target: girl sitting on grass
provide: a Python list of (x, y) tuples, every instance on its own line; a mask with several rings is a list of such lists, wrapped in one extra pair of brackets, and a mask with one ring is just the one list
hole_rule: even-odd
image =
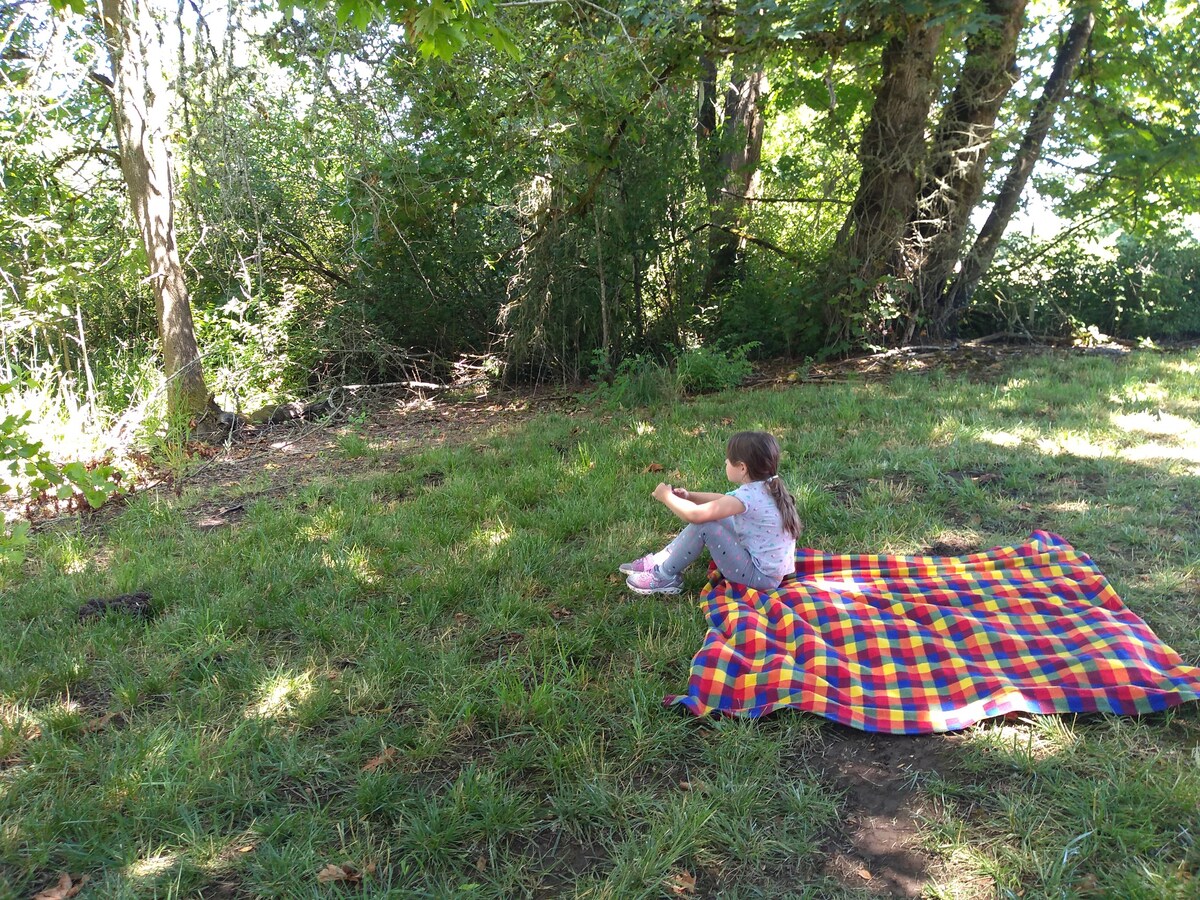
[(620, 571), (628, 574), (627, 585), (638, 594), (678, 593), (682, 586), (681, 572), (707, 548), (724, 578), (757, 590), (771, 590), (778, 587), (784, 577), (795, 572), (795, 543), (802, 530), (791, 494), (777, 474), (780, 452), (779, 444), (770, 433), (750, 431), (736, 433), (727, 441), (726, 478), (740, 486), (726, 494), (693, 492), (660, 482), (652, 496), (689, 525), (663, 550), (619, 566)]

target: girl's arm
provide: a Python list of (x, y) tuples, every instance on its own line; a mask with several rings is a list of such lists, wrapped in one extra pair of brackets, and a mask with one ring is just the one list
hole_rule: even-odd
[[(702, 524), (745, 512), (746, 506), (735, 497), (723, 494), (711, 495), (714, 499), (699, 503), (680, 497), (674, 493), (671, 486), (660, 482), (652, 495), (682, 520), (691, 524)], [(704, 495), (688, 494), (693, 497)]]
[(684, 496), (684, 499), (690, 500), (695, 503), (700, 504), (714, 501), (726, 495), (718, 493), (687, 491)]

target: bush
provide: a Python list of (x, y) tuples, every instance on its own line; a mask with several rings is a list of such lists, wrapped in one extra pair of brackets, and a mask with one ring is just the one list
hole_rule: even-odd
[(719, 391), (739, 385), (751, 374), (753, 365), (747, 360), (748, 354), (760, 346), (759, 342), (753, 341), (728, 351), (724, 351), (703, 347), (697, 347), (683, 352), (676, 361), (676, 379), (680, 391), (687, 394), (696, 394)]
[(680, 391), (676, 376), (669, 366), (649, 355), (639, 354), (622, 360), (614, 370), (610, 370), (600, 350), (594, 353), (597, 381), (602, 382), (592, 390), (592, 397), (601, 404), (620, 407), (650, 406), (679, 399)]
[(1073, 242), (1048, 247), (1017, 236), (1006, 241), (993, 272), (983, 283), (969, 312), (964, 332), (969, 336), (1000, 330), (1027, 331), (1035, 335), (1070, 336), (1092, 328), (1122, 338), (1182, 339), (1200, 335), (1200, 246), (1187, 236), (1171, 235), (1140, 238), (1124, 235), (1107, 247), (1092, 247)]

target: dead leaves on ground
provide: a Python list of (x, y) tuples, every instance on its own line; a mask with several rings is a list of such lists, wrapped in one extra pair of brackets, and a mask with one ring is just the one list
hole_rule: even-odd
[(88, 880), (87, 874), (76, 878), (66, 873), (62, 873), (54, 886), (46, 888), (33, 896), (32, 900), (66, 900), (77, 895)]
[(330, 864), (324, 867), (317, 875), (317, 881), (322, 884), (331, 884), (338, 883), (354, 885), (361, 884), (364, 878), (376, 871), (376, 865), (371, 863), (360, 869), (352, 863), (348, 861), (341, 864)]
[(672, 874), (666, 879), (665, 886), (674, 896), (688, 896), (694, 894), (696, 889), (696, 877), (688, 872), (677, 872)]
[(384, 766), (395, 762), (398, 756), (398, 750), (393, 747), (386, 747), (379, 755), (373, 758), (361, 767), (361, 772), (372, 772)]

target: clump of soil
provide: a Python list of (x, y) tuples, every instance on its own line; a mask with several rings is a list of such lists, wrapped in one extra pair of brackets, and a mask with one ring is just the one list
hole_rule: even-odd
[(78, 610), (78, 619), (83, 621), (104, 616), (113, 611), (119, 612), (141, 619), (151, 619), (154, 613), (152, 598), (148, 592), (142, 591), (136, 593), (120, 595), (112, 598), (95, 598), (87, 600)]

